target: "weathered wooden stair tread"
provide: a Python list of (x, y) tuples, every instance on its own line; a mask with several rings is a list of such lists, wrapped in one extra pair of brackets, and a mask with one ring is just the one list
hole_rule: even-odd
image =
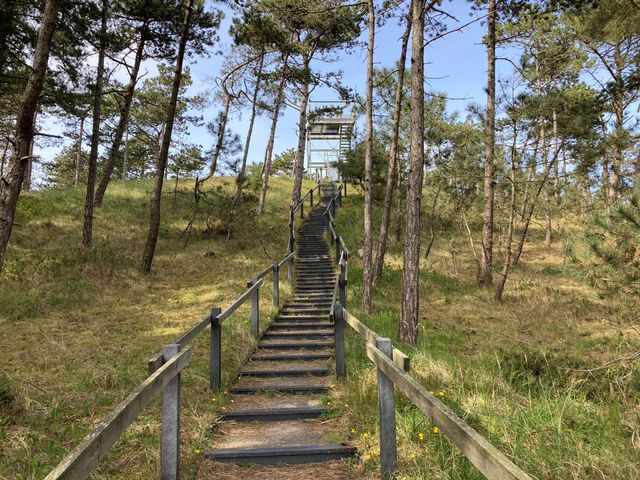
[(242, 410), (224, 413), (219, 417), (224, 420), (245, 421), (245, 422), (254, 421), (283, 421), (307, 419), (311, 419), (318, 418), (330, 411), (327, 407), (317, 406), (301, 406), (299, 407), (290, 407), (246, 410)]
[(262, 353), (251, 356), (251, 361), (280, 361), (303, 360), (329, 359), (333, 357), (333, 352), (329, 351), (300, 351), (291, 353), (287, 352)]
[(222, 449), (205, 453), (205, 457), (221, 462), (244, 463), (251, 464), (274, 465), (287, 465), (322, 462), (338, 460), (351, 457), (356, 453), (355, 447), (327, 444), (329, 445), (310, 445), (248, 449)]
[(335, 346), (335, 342), (317, 341), (280, 341), (270, 340), (261, 342), (258, 347), (260, 349), (308, 349), (331, 348)]

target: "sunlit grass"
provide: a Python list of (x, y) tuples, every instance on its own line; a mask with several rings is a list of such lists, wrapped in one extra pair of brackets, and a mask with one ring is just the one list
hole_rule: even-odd
[[(14, 231), (7, 254), (6, 271), (0, 281), (0, 426), (0, 478), (40, 479), (123, 398), (147, 375), (146, 360), (207, 314), (213, 306), (224, 307), (245, 290), (248, 279), (285, 255), (288, 237), (287, 218), (291, 179), (273, 178), (266, 215), (257, 217), (253, 201), (239, 215), (230, 238), (205, 234), (202, 220), (197, 223), (187, 246), (178, 237), (188, 222), (192, 209), (192, 181), (181, 181), (176, 206), (168, 186), (162, 206), (162, 225), (152, 273), (143, 275), (137, 269), (148, 229), (150, 181), (114, 182), (109, 188), (102, 208), (96, 210), (93, 248), (80, 248), (84, 194), (83, 189), (57, 189), (23, 194), (19, 204)], [(193, 362), (183, 374), (183, 406), (182, 419), (183, 471), (190, 472), (196, 459), (193, 445), (202, 445), (222, 395), (214, 402), (208, 388), (208, 336), (206, 332), (194, 342)], [(158, 479), (159, 439), (159, 403), (157, 399), (127, 432), (105, 461), (101, 462), (93, 478)], [(233, 379), (254, 342), (249, 332), (248, 306), (244, 306), (223, 324), (223, 380), (227, 383)], [(272, 312), (270, 276), (260, 293), (263, 327)], [(233, 179), (215, 179), (216, 183), (233, 187)], [(283, 284), (281, 297), (291, 290)]]

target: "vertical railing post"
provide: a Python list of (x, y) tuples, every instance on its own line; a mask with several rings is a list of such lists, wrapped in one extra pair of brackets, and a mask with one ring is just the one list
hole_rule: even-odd
[(336, 259), (336, 263), (337, 265), (340, 261), (341, 249), (341, 237), (340, 235), (336, 235), (335, 239)]
[(289, 238), (289, 253), (293, 252), (295, 247), (295, 242), (294, 221), (294, 217), (293, 208), (290, 209), (289, 224), (290, 235)]
[(344, 378), (346, 374), (345, 365), (345, 340), (344, 336), (345, 324), (344, 314), (342, 305), (338, 303), (334, 308), (335, 345), (335, 353), (336, 375), (339, 378)]
[(332, 214), (335, 219), (336, 213), (336, 202), (334, 197), (331, 201), (332, 213)]
[[(339, 301), (343, 308), (347, 308), (346, 291), (346, 280), (344, 271), (340, 271), (342, 272), (339, 275), (338, 282), (339, 280)], [(342, 264), (341, 266), (341, 270), (343, 269)]]
[[(377, 373), (378, 402), (379, 408), (380, 461), (381, 467), (381, 475), (382, 479), (386, 480), (394, 478), (397, 468), (397, 456), (396, 435), (395, 412), (394, 385), (393, 381), (386, 376), (379, 367)], [(388, 338), (382, 338), (380, 337), (376, 339), (376, 347), (384, 354), (392, 359), (393, 352), (392, 341)]]
[(304, 198), (300, 203), (300, 218), (304, 218)]
[(347, 181), (343, 182), (344, 190), (344, 196), (346, 199), (347, 195), (347, 184), (346, 182)]
[(314, 205), (313, 196), (314, 190), (312, 189), (310, 189), (310, 205), (312, 209)]
[(220, 308), (215, 307), (211, 309), (210, 332), (210, 390), (214, 392), (220, 391), (221, 387), (221, 325), (218, 317), (221, 312)]
[(293, 282), (294, 266), (294, 256), (292, 255), (287, 262), (287, 279), (290, 286)]
[(272, 265), (273, 277), (273, 303), (276, 308), (279, 306), (279, 266), (278, 261)]
[[(178, 480), (179, 476), (180, 460), (179, 456), (180, 450), (180, 375), (179, 373), (163, 387), (162, 402), (161, 450), (161, 480)], [(162, 350), (163, 362), (167, 362), (171, 358), (179, 353), (180, 348), (180, 344), (169, 344), (164, 346)]]
[[(254, 337), (257, 338), (259, 334), (259, 286), (253, 292), (252, 296), (251, 311), (251, 331)], [(248, 287), (254, 286), (258, 282), (258, 278), (252, 278), (248, 284)]]

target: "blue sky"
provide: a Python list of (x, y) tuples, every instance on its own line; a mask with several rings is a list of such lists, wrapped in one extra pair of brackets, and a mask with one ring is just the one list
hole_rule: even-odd
[[(425, 50), (425, 74), (427, 78), (427, 90), (443, 92), (452, 99), (448, 103), (448, 111), (464, 112), (469, 103), (486, 104), (486, 51), (482, 41), (485, 26), (480, 20), (468, 26), (461, 32), (455, 32), (429, 45)], [(314, 67), (323, 70), (342, 70), (344, 84), (363, 95), (366, 75), (366, 45), (349, 52), (340, 52), (338, 61), (332, 63), (316, 62)], [(404, 27), (395, 19), (389, 19), (386, 24), (377, 29), (374, 57), (375, 67), (393, 66), (397, 60), (400, 48), (400, 40)], [(219, 75), (223, 61), (221, 54), (189, 59), (193, 82), (190, 93), (199, 93), (214, 88), (212, 79)], [(297, 141), (297, 111), (288, 107), (279, 121), (274, 150), (274, 154), (295, 146)], [(262, 161), (270, 127), (270, 119), (264, 115), (257, 117), (249, 153), (249, 163)], [(448, 20), (449, 28), (456, 28), (472, 20), (470, 3), (465, 0), (452, 0), (443, 3), (442, 8), (460, 21)], [(201, 145), (206, 150), (212, 147), (214, 140), (204, 126), (191, 128), (189, 142)], [(227, 10), (220, 32), (220, 44), (213, 47), (212, 52), (230, 44), (228, 29), (234, 12)], [(244, 140), (248, 121), (248, 112), (231, 119), (230, 128)], [(332, 100), (338, 97), (327, 89), (317, 88), (310, 100)], [(214, 119), (222, 105), (213, 103), (202, 112), (205, 124)], [(41, 148), (37, 153), (45, 160), (50, 160), (61, 147)], [(45, 123), (48, 132), (59, 131), (55, 119), (48, 119)], [(142, 67), (147, 73), (146, 77), (155, 74), (155, 64), (149, 63)], [(498, 62), (498, 76), (501, 69), (508, 71), (508, 65)], [(365, 28), (360, 39), (363, 45), (367, 38), (367, 32)], [(485, 12), (475, 12), (476, 17)], [(35, 177), (40, 177), (37, 167)]]

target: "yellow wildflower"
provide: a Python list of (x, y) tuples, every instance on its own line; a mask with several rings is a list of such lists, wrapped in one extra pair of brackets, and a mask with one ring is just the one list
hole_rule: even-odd
[(418, 436), (420, 441), (424, 440), (424, 434), (423, 432), (419, 432)]
[(375, 456), (379, 456), (380, 454), (379, 450), (375, 449), (372, 452), (373, 455)]
[(433, 432), (437, 434), (439, 433), (439, 429), (436, 425), (433, 429)]
[(354, 428), (352, 428), (351, 431), (352, 434), (356, 433), (356, 429)]
[(345, 408), (349, 408), (349, 404), (347, 403), (345, 403), (344, 406)]
[(369, 460), (371, 459), (371, 455), (370, 454), (366, 454), (364, 458), (366, 459), (364, 460)]
[(196, 449), (195, 448), (194, 453), (199, 454), (201, 454), (201, 450), (200, 449)]
[(443, 397), (445, 396), (445, 392), (441, 390), (441, 391), (438, 392), (438, 396)]
[(366, 438), (367, 436), (368, 438), (368, 433), (363, 433), (362, 436)]
[(413, 452), (410, 456), (411, 459), (415, 459), (416, 457), (416, 456)]

